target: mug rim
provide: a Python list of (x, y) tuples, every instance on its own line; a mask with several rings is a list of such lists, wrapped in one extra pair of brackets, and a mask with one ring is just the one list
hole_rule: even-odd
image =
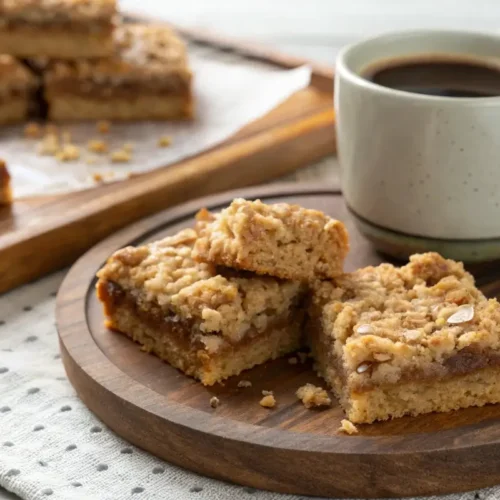
[[(346, 59), (350, 53), (368, 45), (386, 40), (395, 42), (399, 39), (411, 37), (424, 37), (433, 35), (452, 36), (461, 36), (467, 38), (480, 38), (498, 43), (500, 53), (500, 35), (496, 33), (463, 30), (441, 29), (416, 29), (410, 30), (392, 31), (366, 38), (343, 47), (337, 56), (335, 73), (336, 77), (341, 76), (351, 81), (351, 83), (382, 95), (408, 99), (423, 102), (435, 103), (439, 102), (441, 105), (454, 104), (484, 106), (500, 103), (500, 96), (468, 97), (460, 97), (440, 96), (415, 93), (383, 86), (369, 80), (359, 75), (348, 66)], [(379, 58), (370, 62), (367, 66), (383, 59)], [(498, 59), (500, 64), (500, 55)]]

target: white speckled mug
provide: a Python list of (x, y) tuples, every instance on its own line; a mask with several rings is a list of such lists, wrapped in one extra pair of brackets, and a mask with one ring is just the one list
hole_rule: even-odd
[[(362, 77), (366, 68), (382, 60), (433, 54), (472, 59), (500, 66), (500, 36), (457, 31), (417, 31), (382, 35), (345, 48), (337, 59), (335, 97), (338, 147), (344, 196), (362, 231), (389, 253), (406, 254), (416, 251), (435, 249), (453, 257), (468, 260), (489, 260), (500, 256), (500, 97), (445, 97), (412, 93), (381, 86)], [(391, 251), (393, 244), (400, 248)]]

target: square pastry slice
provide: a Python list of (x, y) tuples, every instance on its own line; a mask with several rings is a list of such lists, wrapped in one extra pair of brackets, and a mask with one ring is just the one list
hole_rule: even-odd
[(11, 187), (10, 176), (6, 164), (3, 160), (0, 160), (0, 206), (10, 205), (12, 202), (12, 191)]
[(113, 53), (113, 19), (117, 11), (116, 0), (2, 0), (0, 4), (0, 52), (24, 58), (40, 56), (55, 58), (83, 58), (104, 57)]
[(435, 253), (413, 255), (409, 264), (399, 269), (387, 264), (365, 268), (339, 278), (336, 283), (322, 282), (315, 287), (308, 334), (318, 371), (334, 390), (351, 422), (364, 423), (432, 412), (443, 412), (468, 407), (500, 402), (500, 307), (496, 299), (489, 300), (475, 287), (473, 277), (464, 270), (463, 265), (443, 258)]
[(135, 120), (148, 119), (155, 120), (188, 118), (192, 116), (193, 110), (191, 87), (192, 74), (188, 66), (186, 47), (183, 42), (168, 28), (160, 26), (124, 25), (117, 28), (115, 36), (115, 51), (113, 57), (95, 60), (63, 61), (50, 61), (44, 72), (45, 98), (48, 104), (48, 115), (51, 120), (96, 120), (100, 119), (119, 120)]
[(5, 55), (0, 55), (0, 124), (14, 123), (25, 120), (27, 118), (31, 108), (33, 99), (37, 89), (38, 84), (38, 80), (32, 72), (20, 62), (11, 56)]
[(269, 360), (298, 349), (301, 345), (304, 312), (300, 305), (304, 290), (300, 284), (267, 277), (257, 277), (235, 273), (219, 274), (213, 265), (196, 263), (192, 257), (192, 251), (197, 235), (194, 230), (184, 230), (174, 236), (140, 247), (128, 247), (116, 252), (98, 273), (97, 296), (103, 302), (108, 327), (125, 334), (175, 367), (209, 385)]
[(199, 239), (195, 245), (196, 258), (202, 261), (280, 278), (305, 281), (315, 278), (334, 278), (342, 273), (344, 260), (349, 247), (347, 230), (342, 223), (327, 216), (322, 212), (284, 203), (268, 205), (259, 201), (249, 201), (242, 199), (235, 199), (230, 206), (214, 216), (205, 211), (200, 212), (198, 219), (202, 225)]

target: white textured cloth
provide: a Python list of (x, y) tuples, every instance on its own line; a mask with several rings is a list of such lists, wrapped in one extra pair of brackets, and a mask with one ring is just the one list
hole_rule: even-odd
[[(55, 294), (65, 273), (59, 272), (37, 282), (17, 289), (0, 297), (0, 485), (27, 500), (154, 500), (296, 500), (304, 498), (259, 491), (206, 478), (166, 463), (124, 441), (113, 433), (84, 406), (66, 378), (59, 354), (58, 339), (55, 326)], [(330, 160), (294, 176), (297, 180), (314, 178), (333, 179), (336, 173), (335, 164)], [(491, 500), (500, 498), (500, 489), (488, 489), (480, 492), (444, 497), (453, 500)]]

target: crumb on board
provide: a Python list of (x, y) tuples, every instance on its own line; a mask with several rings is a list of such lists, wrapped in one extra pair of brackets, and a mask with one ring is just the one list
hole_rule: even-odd
[(102, 140), (98, 139), (90, 139), (87, 145), (87, 149), (92, 152), (100, 154), (107, 153), (108, 151), (108, 146), (106, 142)]
[(80, 151), (78, 147), (72, 144), (66, 144), (56, 153), (56, 157), (59, 161), (66, 162), (75, 161), (80, 158)]
[(35, 122), (30, 122), (25, 126), (24, 131), (24, 137), (27, 138), (40, 138), (42, 133), (42, 132), (41, 128), (39, 124)]
[(288, 358), (288, 362), (290, 365), (294, 365), (298, 364), (298, 360), (297, 357), (290, 357), (292, 358)]
[(94, 181), (99, 183), (104, 181), (102, 174), (98, 173), (94, 173), (92, 176)]
[(357, 427), (350, 421), (346, 419), (342, 419), (341, 421), (341, 425), (337, 431), (345, 433), (349, 435), (357, 434), (359, 431)]
[(54, 156), (58, 153), (60, 148), (59, 139), (56, 134), (49, 133), (38, 143), (37, 147), (37, 151), (39, 155), (46, 156)]
[(263, 390), (262, 391), (262, 395), (265, 396), (272, 395), (274, 394), (273, 391)]
[(111, 153), (111, 161), (114, 163), (125, 163), (130, 161), (131, 159), (131, 154), (129, 151), (121, 150), (117, 150)]
[(109, 133), (111, 127), (111, 123), (109, 121), (105, 120), (102, 120), (97, 122), (96, 127), (99, 133), (105, 134)]
[(237, 385), (238, 388), (242, 388), (251, 387), (252, 385), (252, 383), (250, 381), (246, 380), (240, 380)]
[(300, 399), (305, 407), (308, 408), (324, 406), (331, 406), (331, 400), (328, 395), (327, 391), (322, 388), (309, 383), (308, 383), (300, 387), (296, 392), (297, 399)]
[[(273, 394), (272, 393), (267, 395), (266, 395), (261, 399), (259, 403), (262, 407), (267, 408), (274, 408), (276, 404), (276, 400)], [(270, 391), (265, 391), (268, 392)]]
[(125, 152), (126, 151), (130, 153), (133, 152), (135, 147), (134, 143), (130, 142), (126, 142), (128, 143), (124, 143), (122, 148)]
[(159, 138), (158, 143), (158, 147), (164, 148), (170, 146), (172, 142), (172, 138), (169, 136), (163, 136)]
[(220, 400), (215, 396), (213, 396), (210, 400), (210, 406), (213, 408), (217, 408), (219, 406), (220, 402)]

